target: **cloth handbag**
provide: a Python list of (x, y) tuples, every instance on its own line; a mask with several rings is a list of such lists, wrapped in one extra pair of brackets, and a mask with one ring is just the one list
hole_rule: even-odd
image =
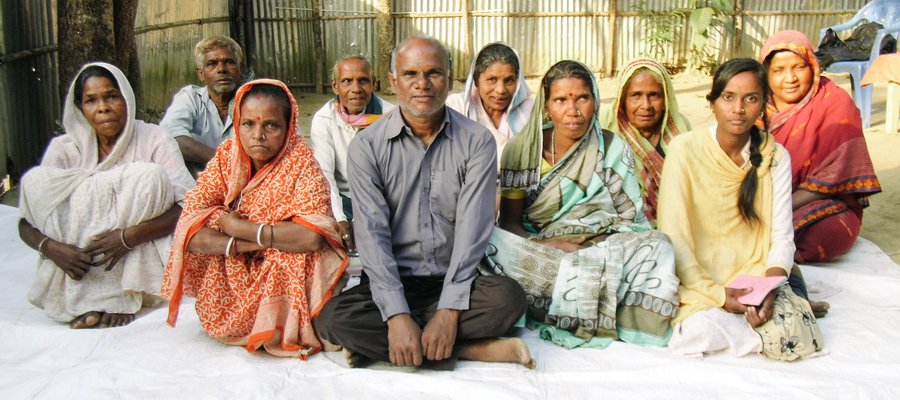
[(808, 302), (795, 294), (786, 284), (779, 288), (774, 305), (772, 318), (764, 324), (755, 329), (761, 336), (763, 347), (762, 352), (767, 357), (783, 361), (793, 361), (810, 355), (822, 349), (824, 343), (822, 335)]

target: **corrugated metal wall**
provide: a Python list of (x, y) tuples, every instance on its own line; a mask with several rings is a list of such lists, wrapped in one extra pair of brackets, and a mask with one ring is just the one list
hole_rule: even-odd
[[(377, 52), (375, 17), (376, 0), (212, 0), (197, 2), (174, 0), (142, 0), (137, 13), (135, 38), (141, 63), (144, 97), (141, 108), (154, 119), (168, 106), (175, 91), (186, 84), (197, 83), (192, 48), (201, 38), (217, 34), (240, 35), (257, 76), (281, 79), (296, 88), (310, 89), (330, 83), (330, 65), (343, 54), (358, 53), (373, 59)], [(520, 51), (527, 76), (538, 76), (557, 60), (571, 58), (585, 62), (602, 76), (647, 51), (647, 21), (634, 11), (638, 0), (540, 0), (530, 1), (482, 0), (393, 0), (394, 44), (414, 33), (430, 34), (445, 43), (451, 50), (454, 61), (453, 76), (464, 80), (474, 52), (488, 42), (505, 41)], [(8, 172), (15, 175), (38, 160), (60, 117), (57, 83), (55, 0), (0, 1), (0, 16), (2, 24), (0, 90), (0, 156), (9, 155), (19, 171), (5, 171), (6, 161), (0, 162), (0, 178)], [(743, 9), (735, 18), (742, 28), (736, 37), (717, 38), (720, 59), (735, 56), (755, 56), (767, 36), (785, 28), (801, 30), (816, 42), (820, 28), (846, 20), (865, 4), (866, 0), (732, 0)], [(690, 32), (684, 17), (668, 16), (683, 25), (663, 62), (675, 66), (684, 66), (688, 57)], [(647, 9), (666, 11), (687, 6), (689, 0), (645, 0)], [(323, 68), (321, 81), (317, 83), (316, 68)], [(615, 33), (610, 37), (613, 21), (614, 14)]]
[(292, 88), (314, 88), (316, 64), (313, 27), (315, 22), (312, 0), (274, 0), (272, 1), (253, 1), (250, 18), (252, 26), (253, 56), (253, 64), (257, 77), (270, 77), (280, 79)]
[[(520, 51), (526, 76), (539, 76), (555, 62), (565, 59), (574, 59), (584, 62), (596, 71), (602, 71), (605, 65), (604, 55), (610, 43), (608, 32), (608, 16), (604, 15), (609, 9), (609, 0), (544, 0), (528, 2), (508, 2), (501, 0), (472, 0), (472, 19), (473, 53), (489, 42), (503, 41)], [(468, 57), (466, 66), (472, 61)], [(459, 78), (465, 78), (466, 71)], [(540, 42), (540, 50), (536, 47)]]
[(325, 53), (325, 64), (328, 69), (325, 78), (330, 81), (331, 67), (338, 58), (349, 54), (363, 55), (373, 62), (376, 76), (381, 72), (374, 61), (378, 50), (375, 19), (376, 10), (372, 1), (349, 1), (329, 0), (322, 3), (323, 38)]
[(468, 64), (465, 60), (467, 46), (466, 39), (468, 30), (465, 25), (464, 8), (463, 0), (436, 0), (432, 1), (394, 1), (393, 15), (395, 44), (405, 38), (417, 34), (427, 34), (442, 42), (450, 51), (453, 62), (453, 77), (465, 76), (468, 71)]
[(195, 68), (193, 49), (196, 43), (204, 37), (215, 35), (230, 35), (229, 0), (184, 1), (174, 0), (142, 0), (139, 5), (135, 23), (135, 41), (138, 52), (143, 83), (143, 103), (139, 106), (149, 115), (155, 117), (160, 116), (167, 107), (176, 91), (187, 84), (199, 84)]
[[(0, 5), (0, 25), (2, 32), (0, 45), (0, 110), (0, 181), (8, 174), (18, 176), (39, 161), (45, 147), (57, 129), (57, 121), (61, 120), (60, 101), (58, 97), (56, 46), (55, 0), (23, 0), (19, 1), (3, 1)], [(7, 170), (7, 163), (12, 167)]]

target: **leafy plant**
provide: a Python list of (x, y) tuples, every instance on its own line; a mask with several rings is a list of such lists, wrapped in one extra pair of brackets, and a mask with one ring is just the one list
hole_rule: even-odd
[(722, 37), (734, 35), (735, 28), (731, 17), (734, 10), (733, 4), (728, 0), (690, 0), (688, 8), (682, 10), (683, 15), (688, 15), (688, 22), (691, 29), (690, 50), (688, 61), (688, 68), (693, 71), (710, 73), (717, 66), (717, 49), (713, 47), (710, 40), (712, 33), (717, 32)]
[(676, 10), (672, 12), (662, 12), (649, 9), (646, 0), (640, 0), (633, 3), (632, 7), (645, 22), (645, 26), (648, 34), (645, 39), (646, 45), (641, 52), (640, 55), (644, 57), (650, 57), (662, 63), (666, 58), (667, 52), (671, 51), (675, 42), (677, 30), (683, 26), (681, 22), (684, 15), (681, 10)]

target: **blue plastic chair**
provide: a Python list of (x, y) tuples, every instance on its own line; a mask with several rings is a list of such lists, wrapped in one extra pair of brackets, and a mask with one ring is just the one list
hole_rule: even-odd
[(824, 28), (820, 31), (819, 44), (830, 27), (836, 33), (854, 28), (862, 20), (880, 23), (884, 28), (878, 31), (870, 55), (870, 59), (865, 61), (849, 61), (835, 62), (826, 68), (826, 72), (839, 73), (846, 73), (850, 74), (853, 100), (855, 104), (860, 111), (864, 129), (870, 127), (871, 115), (872, 93), (873, 89), (872, 85), (864, 88), (860, 86), (861, 80), (871, 64), (878, 55), (880, 45), (884, 37), (889, 34), (897, 38), (897, 34), (900, 30), (900, 0), (874, 0), (860, 9), (857, 14), (848, 21), (839, 25)]

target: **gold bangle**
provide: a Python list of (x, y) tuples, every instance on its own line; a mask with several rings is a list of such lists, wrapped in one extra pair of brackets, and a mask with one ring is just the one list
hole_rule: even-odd
[(120, 237), (121, 243), (126, 249), (131, 250), (135, 248), (130, 246), (126, 243), (125, 238), (125, 232), (127, 229), (127, 227), (120, 230)]
[(39, 243), (37, 247), (38, 252), (41, 259), (47, 259), (47, 257), (43, 252), (43, 247), (48, 240), (50, 240), (49, 236), (45, 236)]

